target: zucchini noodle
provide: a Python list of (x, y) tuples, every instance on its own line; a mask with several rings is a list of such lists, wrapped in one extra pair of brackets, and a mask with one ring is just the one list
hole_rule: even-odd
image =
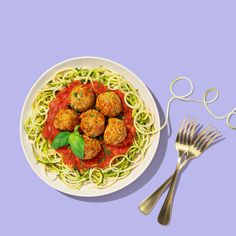
[[(171, 104), (174, 100), (186, 101), (191, 102), (195, 102), (203, 104), (210, 115), (217, 119), (226, 120), (226, 125), (236, 131), (236, 127), (229, 122), (233, 115), (236, 115), (236, 108), (222, 116), (216, 116), (208, 106), (218, 99), (219, 95), (219, 91), (214, 88), (206, 90), (201, 100), (189, 98), (192, 95), (194, 88), (192, 81), (186, 77), (178, 77), (170, 84), (170, 91), (172, 95), (167, 104), (166, 113), (166, 118), (161, 128), (155, 129), (154, 124), (155, 120), (153, 115), (148, 109), (140, 97), (137, 90), (126, 80), (122, 76), (103, 67), (93, 69), (83, 68), (70, 68), (58, 72), (52, 79), (48, 81), (43, 89), (37, 95), (33, 103), (31, 116), (25, 122), (24, 126), (28, 136), (29, 143), (32, 144), (33, 154), (38, 162), (44, 164), (45, 173), (48, 178), (54, 173), (53, 180), (58, 178), (70, 188), (79, 189), (83, 186), (89, 184), (98, 188), (106, 188), (114, 184), (117, 180), (125, 178), (135, 167), (141, 163), (144, 158), (146, 151), (151, 144), (153, 134), (157, 133), (164, 129), (168, 123)], [(124, 95), (124, 100), (128, 107), (132, 108), (132, 116), (136, 132), (136, 137), (132, 145), (124, 155), (119, 155), (112, 158), (107, 168), (103, 169), (95, 167), (82, 172), (76, 169), (70, 167), (63, 163), (61, 154), (57, 153), (51, 146), (49, 142), (43, 137), (41, 133), (45, 122), (47, 118), (49, 103), (56, 97), (56, 93), (63, 89), (75, 80), (79, 80), (85, 84), (88, 82), (92, 83), (95, 81), (102, 83), (111, 90), (121, 90)], [(177, 95), (174, 91), (174, 85), (181, 80), (187, 81), (190, 86), (190, 91), (183, 95)], [(211, 101), (207, 99), (209, 94), (213, 92), (217, 93)]]
[[(32, 145), (34, 156), (38, 162), (44, 164), (45, 175), (52, 180), (60, 179), (65, 184), (71, 188), (78, 189), (85, 185), (89, 184), (98, 188), (106, 188), (114, 184), (117, 180), (125, 178), (131, 171), (133, 169), (142, 162), (146, 152), (151, 143), (153, 134), (157, 132), (154, 127), (154, 116), (148, 109), (140, 97), (137, 90), (126, 80), (122, 76), (103, 67), (93, 69), (83, 68), (70, 68), (60, 71), (50, 80), (46, 84), (38, 94), (34, 100), (30, 117), (25, 122), (25, 129), (28, 136), (28, 140)], [(42, 136), (43, 127), (47, 119), (47, 115), (49, 104), (56, 96), (56, 93), (60, 91), (71, 83), (71, 82), (79, 80), (84, 84), (89, 82), (92, 83), (95, 81), (102, 83), (111, 90), (120, 90), (124, 95), (124, 100), (128, 107), (132, 108), (132, 116), (136, 130), (136, 137), (134, 140), (133, 144), (124, 155), (114, 156), (111, 160), (108, 167), (103, 169), (98, 167), (90, 168), (84, 171), (80, 171), (75, 168), (72, 168), (63, 163), (63, 156), (51, 147), (50, 142)]]
[[(198, 99), (188, 98), (193, 94), (194, 88), (192, 81), (187, 77), (181, 76), (173, 80), (170, 86), (170, 91), (172, 95), (167, 104), (166, 113), (166, 119), (163, 125), (156, 131), (159, 131), (163, 129), (167, 124), (169, 118), (169, 114), (171, 103), (175, 100), (191, 102), (199, 103), (203, 104), (209, 114), (214, 118), (220, 120), (226, 120), (226, 126), (227, 126), (231, 129), (236, 130), (236, 126), (233, 126), (230, 121), (232, 117), (236, 115), (236, 107), (234, 108), (229, 112), (224, 115), (220, 116), (215, 114), (209, 107), (209, 105), (217, 101), (219, 97), (219, 92), (220, 91), (215, 88), (211, 88), (206, 90), (203, 94), (203, 98), (202, 99)], [(174, 88), (175, 84), (180, 81), (185, 81), (189, 83), (190, 88), (189, 92), (183, 95), (178, 95), (174, 92)], [(215, 92), (215, 96), (213, 99), (209, 100), (208, 99), (209, 94), (213, 92)]]

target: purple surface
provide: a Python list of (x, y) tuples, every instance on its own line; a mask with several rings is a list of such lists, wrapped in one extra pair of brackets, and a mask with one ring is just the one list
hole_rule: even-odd
[[(1, 114), (1, 202), (1, 235), (70, 235), (74, 234), (83, 235), (101, 234), (120, 235), (158, 235), (235, 235), (236, 231), (235, 221), (236, 199), (235, 183), (236, 175), (235, 141), (236, 133), (226, 127), (224, 121), (218, 121), (212, 118), (200, 104), (174, 102), (171, 111), (172, 136), (167, 138), (167, 130), (163, 131), (161, 144), (153, 163), (141, 177), (130, 186), (117, 193), (96, 199), (74, 199), (54, 190), (41, 181), (30, 168), (23, 154), (19, 139), (19, 118), (22, 105), (28, 91), (40, 74), (58, 62), (71, 57), (87, 55), (99, 56), (114, 60), (126, 66), (135, 72), (153, 92), (164, 111), (170, 95), (169, 88), (171, 80), (180, 75), (190, 76), (195, 85), (194, 97), (200, 98), (207, 88), (216, 87), (221, 91), (221, 98), (212, 108), (220, 115), (228, 112), (236, 105), (235, 84), (236, 37), (235, 30), (235, 1), (138, 1), (66, 1), (9, 1), (0, 2), (1, 45), (1, 99), (3, 106)], [(226, 139), (214, 146), (201, 158), (193, 161), (182, 176), (175, 198), (171, 225), (167, 227), (161, 226), (155, 221), (164, 197), (149, 216), (140, 215), (137, 207), (139, 202), (167, 178), (174, 168), (177, 158), (174, 146), (175, 135), (185, 114), (195, 116), (205, 125), (211, 123), (217, 126), (222, 132)], [(186, 89), (178, 86), (180, 92)]]

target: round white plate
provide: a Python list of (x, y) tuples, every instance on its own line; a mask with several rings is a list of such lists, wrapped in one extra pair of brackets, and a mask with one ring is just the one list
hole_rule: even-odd
[(101, 66), (108, 68), (122, 75), (138, 90), (141, 97), (155, 117), (155, 127), (158, 128), (160, 127), (158, 110), (155, 102), (150, 92), (145, 85), (135, 74), (125, 67), (113, 61), (107, 59), (96, 57), (92, 57), (80, 57), (69, 59), (59, 63), (51, 68), (41, 75), (32, 87), (25, 100), (22, 110), (20, 121), (20, 136), (23, 149), (26, 157), (31, 167), (38, 176), (46, 183), (52, 187), (62, 192), (72, 195), (84, 197), (93, 197), (105, 195), (119, 190), (130, 184), (140, 176), (144, 172), (151, 162), (156, 152), (158, 146), (160, 135), (159, 133), (153, 136), (154, 140), (146, 153), (144, 160), (134, 169), (131, 172), (126, 178), (119, 180), (110, 187), (103, 189), (98, 189), (89, 185), (84, 186), (79, 190), (72, 189), (67, 186), (57, 178), (57, 180), (51, 180), (46, 176), (43, 168), (43, 164), (38, 164), (35, 159), (32, 152), (32, 146), (27, 141), (27, 135), (24, 129), (24, 121), (29, 117), (33, 100), (37, 94), (47, 81), (52, 78), (57, 71), (70, 67), (86, 67), (93, 68)]

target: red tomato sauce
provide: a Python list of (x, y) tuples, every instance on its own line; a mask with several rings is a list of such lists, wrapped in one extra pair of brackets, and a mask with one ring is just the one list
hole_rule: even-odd
[[(133, 123), (132, 114), (132, 109), (128, 107), (124, 100), (124, 95), (121, 91), (117, 90), (113, 90), (119, 97), (121, 101), (122, 105), (122, 113), (123, 119), (127, 129), (127, 135), (124, 141), (117, 145), (109, 145), (105, 144), (103, 140), (101, 142), (102, 149), (97, 156), (90, 160), (82, 160), (77, 157), (73, 154), (72, 150), (65, 146), (58, 149), (56, 151), (63, 155), (63, 162), (69, 166), (76, 168), (80, 170), (85, 170), (93, 167), (106, 168), (109, 164), (112, 158), (117, 155), (125, 154), (133, 142), (136, 134), (136, 131)], [(79, 81), (73, 81), (69, 86), (65, 88), (57, 94), (55, 98), (50, 102), (49, 107), (48, 116), (44, 127), (42, 133), (45, 138), (51, 142), (59, 132), (54, 126), (54, 120), (57, 113), (59, 109), (63, 108), (67, 108), (69, 105), (69, 95), (72, 89), (77, 85), (82, 83)], [(82, 86), (84, 86), (92, 89), (96, 96), (110, 90), (105, 86), (97, 81), (92, 83), (88, 83)], [(78, 124), (80, 119), (80, 114), (78, 114)]]

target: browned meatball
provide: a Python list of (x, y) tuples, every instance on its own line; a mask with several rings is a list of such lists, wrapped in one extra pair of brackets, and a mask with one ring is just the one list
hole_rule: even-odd
[(81, 127), (82, 131), (88, 136), (91, 137), (95, 138), (94, 137), (98, 136), (103, 133), (105, 126), (105, 119), (104, 115), (98, 112), (97, 110), (92, 109), (85, 112), (81, 115)]
[(75, 110), (65, 108), (61, 108), (57, 113), (54, 120), (54, 126), (56, 129), (63, 130), (67, 130), (72, 131), (74, 128), (78, 123), (78, 116)]
[(124, 121), (117, 118), (109, 118), (108, 120), (108, 124), (105, 130), (104, 135), (104, 140), (106, 144), (108, 144), (115, 145), (120, 143), (126, 138), (127, 134), (127, 132), (125, 124), (126, 123), (122, 122)]
[(118, 115), (122, 110), (122, 105), (119, 96), (114, 92), (106, 92), (99, 95), (98, 96), (96, 102), (96, 108), (103, 114), (109, 117), (114, 117)]
[(83, 137), (85, 142), (84, 151), (84, 160), (88, 160), (94, 158), (101, 150), (101, 146), (99, 140), (98, 140), (91, 138), (90, 138), (84, 134)]
[(69, 101), (71, 106), (72, 107), (80, 112), (82, 112), (86, 111), (91, 108), (92, 108), (95, 102), (95, 96), (92, 90), (81, 85), (76, 85), (72, 90), (69, 97)]

